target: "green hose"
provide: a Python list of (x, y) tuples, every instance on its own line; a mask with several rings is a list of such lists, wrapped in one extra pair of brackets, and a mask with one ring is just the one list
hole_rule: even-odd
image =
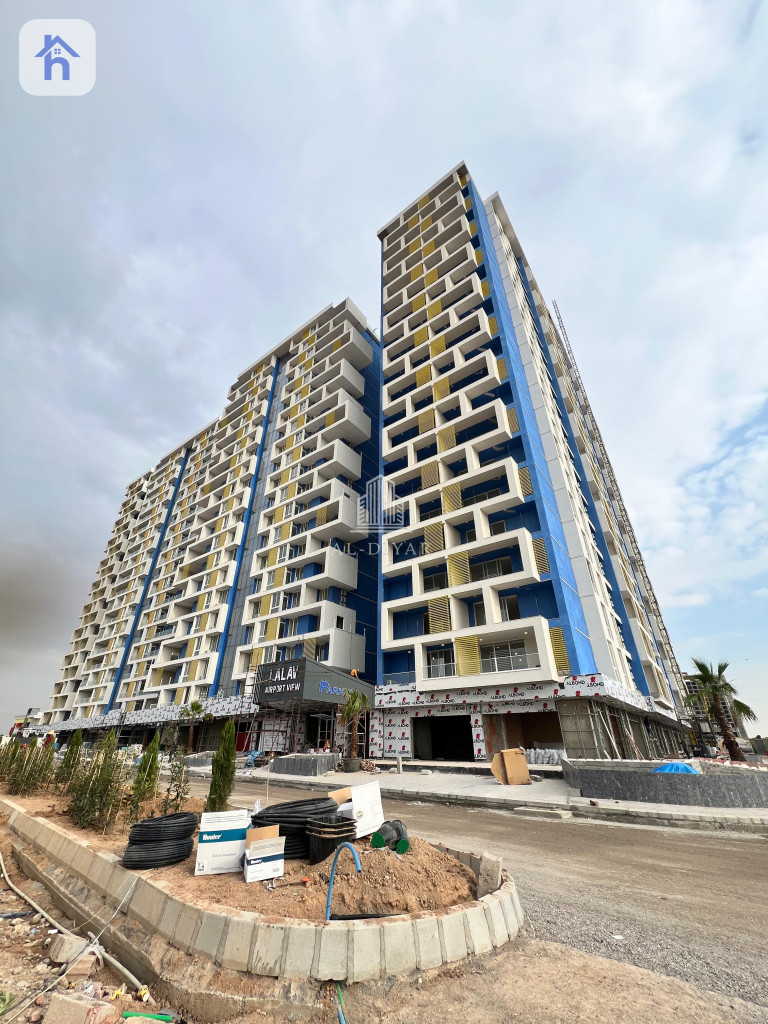
[(123, 1018), (144, 1018), (172, 1023), (174, 1019), (172, 1015), (162, 1014), (156, 1014), (144, 1012), (139, 1012), (125, 1011), (122, 1015)]

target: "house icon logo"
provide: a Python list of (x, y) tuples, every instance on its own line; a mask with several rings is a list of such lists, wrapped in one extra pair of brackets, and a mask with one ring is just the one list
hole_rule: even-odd
[(43, 48), (36, 54), (36, 58), (44, 58), (44, 81), (52, 81), (54, 65), (60, 65), (62, 81), (70, 81), (70, 64), (67, 56), (62, 56), (63, 52), (74, 58), (79, 58), (79, 54), (58, 36), (53, 37), (47, 33), (45, 37)]
[(35, 19), (24, 23), (19, 34), (19, 81), (24, 91), (35, 96), (82, 96), (89, 92), (95, 84), (95, 31), (89, 23), (80, 19)]

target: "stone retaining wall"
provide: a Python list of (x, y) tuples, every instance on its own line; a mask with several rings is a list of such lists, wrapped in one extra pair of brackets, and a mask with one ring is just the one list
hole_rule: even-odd
[(107, 924), (116, 907), (120, 909), (102, 939), (142, 981), (154, 983), (160, 980), (173, 987), (173, 973), (189, 974), (190, 963), (165, 956), (169, 949), (206, 962), (216, 975), (206, 978), (199, 968), (193, 974), (202, 994), (214, 984), (226, 988), (227, 974), (242, 980), (241, 971), (258, 979), (297, 983), (331, 981), (362, 982), (438, 967), (498, 948), (516, 937), (523, 922), (523, 913), (513, 880), (502, 874), (499, 859), (439, 848), (469, 865), (478, 877), (480, 899), (444, 912), (424, 912), (375, 920), (312, 922), (233, 910), (225, 913), (180, 901), (163, 887), (163, 883), (125, 869), (114, 855), (98, 853), (45, 819), (32, 817), (10, 801), (0, 800), (0, 812), (10, 813), (9, 826), (23, 841), (15, 851), (24, 872), (43, 881), (55, 900), (75, 922), (92, 919), (91, 930), (100, 930), (100, 920)]
[(654, 769), (664, 762), (627, 763), (563, 761), (564, 777), (569, 785), (580, 790), (583, 797), (591, 798), (706, 807), (740, 808), (768, 808), (768, 772), (736, 768), (722, 768), (718, 771), (706, 771), (702, 774), (670, 773), (655, 773)]

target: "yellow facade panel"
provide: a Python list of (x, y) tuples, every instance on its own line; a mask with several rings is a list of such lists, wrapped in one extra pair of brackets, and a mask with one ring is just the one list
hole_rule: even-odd
[(561, 627), (551, 627), (549, 631), (552, 648), (556, 666), (559, 672), (565, 674), (570, 674), (570, 666), (563, 631)]
[(428, 611), (429, 633), (440, 633), (450, 631), (451, 627), (451, 622), (449, 598), (445, 596), (428, 600)]
[(475, 636), (458, 637), (454, 642), (454, 646), (458, 676), (479, 675), (481, 671), (481, 666), (479, 650), (479, 639)]

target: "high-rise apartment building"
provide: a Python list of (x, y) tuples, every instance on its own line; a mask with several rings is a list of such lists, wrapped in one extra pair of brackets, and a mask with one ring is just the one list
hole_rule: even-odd
[(375, 752), (425, 758), (483, 758), (506, 746), (561, 747), (585, 756), (645, 756), (680, 746), (673, 732), (675, 661), (637, 545), (570, 353), (554, 324), (498, 195), (483, 202), (465, 165), (460, 165), (407, 207), (381, 231), (383, 384), (382, 468), (390, 518), (397, 509), (403, 526), (382, 533), (381, 683), (372, 729)]
[[(552, 319), (499, 198), (482, 201), (463, 163), (403, 210), (382, 231), (382, 324), (380, 341), (351, 302), (330, 306), (237, 377), (222, 415), (131, 484), (42, 724), (62, 730), (118, 723), (135, 738), (197, 699), (215, 716), (239, 716), (242, 742), (277, 750), (338, 735), (323, 701), (351, 686), (377, 685), (368, 741), (371, 755), (478, 760), (505, 746), (565, 748), (576, 756), (649, 756), (680, 747), (674, 704), (681, 679), (663, 621), (564, 332)], [(201, 744), (215, 743), (216, 724), (202, 729)]]
[(238, 376), (230, 389), (224, 413), (131, 484), (42, 722), (63, 731), (118, 724), (137, 739), (148, 725), (176, 720), (180, 709), (197, 700), (216, 718), (253, 711), (245, 697), (251, 669), (263, 663), (311, 657), (345, 672), (374, 673), (378, 648), (376, 558), (350, 554), (350, 543), (365, 534), (357, 528), (357, 494), (378, 471), (379, 343), (356, 307), (349, 301), (326, 309)]

